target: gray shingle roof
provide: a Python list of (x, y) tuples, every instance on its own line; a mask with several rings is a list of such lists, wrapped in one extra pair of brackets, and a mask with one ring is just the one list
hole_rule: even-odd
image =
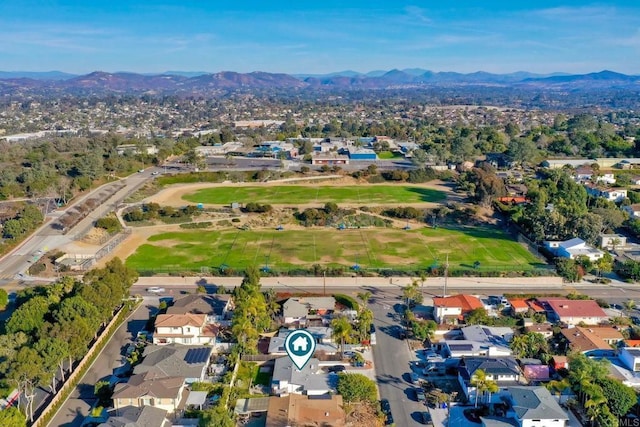
[[(144, 358), (142, 362), (134, 368), (134, 374), (139, 374), (149, 372), (154, 372), (158, 375), (171, 376), (180, 376), (186, 378), (200, 378), (208, 363), (212, 352), (212, 347), (208, 346), (198, 346), (174, 344), (162, 345), (164, 346), (151, 345), (146, 348), (144, 352)], [(188, 363), (187, 359), (187, 355), (194, 352), (192, 351), (197, 350), (208, 353), (203, 357), (198, 360), (206, 359), (204, 362)]]
[(532, 387), (522, 386), (513, 386), (508, 388), (513, 408), (519, 419), (553, 419), (568, 420), (568, 416), (551, 395), (547, 389), (541, 386)]

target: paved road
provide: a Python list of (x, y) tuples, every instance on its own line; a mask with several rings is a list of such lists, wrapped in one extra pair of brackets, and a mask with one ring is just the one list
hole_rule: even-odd
[(419, 425), (414, 418), (418, 412), (427, 410), (424, 404), (417, 402), (410, 380), (410, 361), (415, 359), (414, 355), (409, 349), (406, 341), (399, 339), (399, 334), (403, 327), (395, 319), (400, 318), (392, 314), (402, 312), (400, 295), (392, 292), (379, 291), (374, 294), (370, 307), (374, 314), (374, 324), (376, 328), (376, 335), (377, 343), (373, 348), (374, 363), (376, 367), (376, 377), (381, 397), (389, 400), (394, 421), (396, 426), (404, 426)]
[(70, 211), (89, 198), (100, 198), (100, 194), (105, 195), (118, 186), (123, 186), (105, 201), (106, 202), (95, 208), (93, 212), (82, 220), (64, 235), (61, 229), (55, 225), (58, 217), (60, 217), (63, 211), (55, 212), (47, 223), (42, 226), (20, 245), (11, 252), (0, 259), (0, 286), (5, 285), (26, 272), (32, 261), (37, 260), (39, 254), (64, 246), (73, 240), (76, 235), (86, 232), (96, 220), (112, 210), (127, 197), (147, 181), (153, 179), (152, 172), (161, 172), (162, 168), (150, 168), (141, 173), (137, 173), (127, 178), (101, 186), (75, 201), (70, 205), (66, 207), (64, 211)]
[(119, 328), (75, 389), (70, 397), (60, 409), (48, 426), (55, 427), (79, 427), (87, 416), (91, 407), (96, 401), (93, 393), (95, 382), (110, 376), (116, 362), (121, 361), (127, 344), (138, 332), (144, 328), (146, 321), (155, 310), (158, 304), (158, 297), (145, 297), (145, 301), (133, 314), (128, 321)]

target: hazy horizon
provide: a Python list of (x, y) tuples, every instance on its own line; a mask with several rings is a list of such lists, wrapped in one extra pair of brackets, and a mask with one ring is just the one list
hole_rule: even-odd
[(354, 0), (346, 6), (335, 0), (306, 4), (281, 1), (268, 2), (246, 1), (235, 5), (186, 0), (178, 4), (169, 0), (92, 2), (72, 0), (52, 0), (45, 3), (28, 0), (0, 4), (0, 55), (4, 69), (35, 72), (57, 70), (73, 74), (85, 74), (95, 71), (155, 74), (174, 70), (214, 72), (224, 71), (299, 74), (324, 74), (347, 70), (365, 73), (375, 70), (419, 68), (436, 72), (445, 71), (468, 73), (479, 71), (502, 74), (524, 71), (539, 74), (563, 73), (580, 74), (609, 70), (627, 74), (640, 74), (640, 5), (629, 1), (615, 0), (606, 4), (571, 1), (539, 1), (534, 5), (489, 1), (482, 4), (466, 0), (452, 4), (431, 4), (425, 1), (392, 3), (380, 0)]

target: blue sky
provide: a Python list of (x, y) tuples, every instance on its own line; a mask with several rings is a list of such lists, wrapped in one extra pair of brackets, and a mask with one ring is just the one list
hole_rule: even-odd
[(81, 73), (97, 70), (110, 71), (159, 72), (168, 70), (309, 73), (322, 73), (349, 69), (364, 72), (373, 70), (417, 67), (437, 71), (471, 72), (480, 70), (503, 73), (523, 70), (542, 73), (559, 71), (577, 73), (608, 69), (631, 74), (640, 74), (640, 1), (610, 1), (603, 3), (541, 1), (423, 1), (405, 2), (401, 0), (304, 1), (180, 0), (126, 0), (39, 0), (0, 1), (0, 69), (37, 71), (52, 70)]

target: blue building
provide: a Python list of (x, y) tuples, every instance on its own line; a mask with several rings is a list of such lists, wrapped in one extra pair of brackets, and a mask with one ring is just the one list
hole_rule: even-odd
[(351, 161), (373, 161), (377, 160), (377, 154), (372, 150), (364, 148), (349, 148), (348, 153), (349, 157)]

